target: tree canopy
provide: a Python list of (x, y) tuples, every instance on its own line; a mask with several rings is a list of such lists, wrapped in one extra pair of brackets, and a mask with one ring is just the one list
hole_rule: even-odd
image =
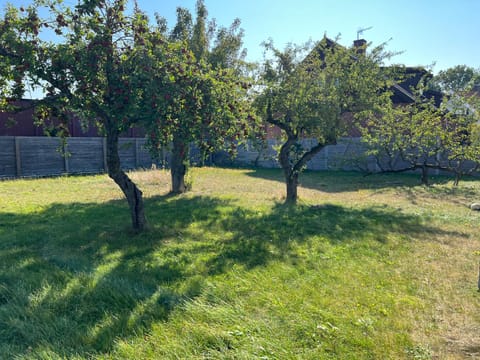
[(367, 154), (375, 158), (378, 172), (398, 172), (416, 170), (421, 170), (421, 180), (424, 185), (429, 185), (429, 170), (434, 169), (455, 172), (457, 184), (461, 176), (477, 170), (480, 157), (480, 144), (476, 137), (478, 133), (478, 116), (469, 103), (467, 97), (462, 97), (460, 92), (449, 96), (444, 95), (441, 104), (437, 104), (434, 98), (429, 98), (426, 94), (424, 85), (421, 81), (413, 93), (415, 98), (411, 103), (394, 106), (384, 107), (380, 116), (371, 116), (362, 129), (362, 141), (367, 147)]
[[(172, 192), (179, 193), (186, 191), (185, 176), (189, 159), (189, 150), (192, 143), (200, 148), (202, 158), (215, 150), (226, 148), (233, 153), (239, 141), (247, 136), (255, 117), (250, 109), (249, 80), (244, 74), (242, 43), (243, 33), (239, 27), (240, 22), (236, 19), (229, 28), (217, 27), (214, 21), (208, 22), (207, 11), (203, 1), (199, 0), (196, 8), (197, 12), (195, 23), (187, 9), (177, 8), (177, 23), (167, 36), (172, 47), (176, 49), (175, 55), (162, 63), (163, 68), (157, 68), (148, 83), (156, 102), (162, 105), (154, 107), (150, 119), (144, 123), (149, 135), (149, 145), (155, 155), (162, 146), (173, 145), (170, 165), (172, 177)], [(160, 54), (153, 50), (151, 57), (152, 67), (160, 63)]]
[(464, 65), (458, 65), (451, 68), (444, 70), (439, 71), (437, 75), (432, 78), (431, 84), (442, 91), (449, 93), (456, 93), (461, 92), (471, 87), (475, 84), (480, 83), (480, 70)]
[[(355, 48), (346, 48), (329, 39), (325, 38), (313, 47), (290, 45), (283, 51), (275, 48), (271, 42), (265, 44), (266, 51), (271, 53), (273, 57), (265, 61), (262, 71), (263, 87), (257, 101), (257, 106), (265, 121), (281, 129), (283, 136), (278, 159), (284, 173), (287, 187), (286, 202), (296, 203), (297, 197), (298, 177), (312, 158), (326, 146), (335, 144), (338, 138), (344, 134), (348, 127), (354, 125), (345, 121), (344, 114), (349, 113), (357, 113), (374, 110), (388, 100), (388, 92), (389, 78), (386, 71), (379, 66), (389, 54), (384, 51), (383, 46), (377, 47), (368, 53)], [(302, 141), (303, 137), (316, 139), (316, 144), (308, 147)]]

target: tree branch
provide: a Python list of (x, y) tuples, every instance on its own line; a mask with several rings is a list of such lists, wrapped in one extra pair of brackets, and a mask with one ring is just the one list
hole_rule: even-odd
[(297, 162), (294, 166), (293, 169), (294, 172), (300, 172), (305, 164), (310, 160), (325, 147), (328, 145), (332, 145), (336, 143), (335, 142), (331, 142), (329, 143), (319, 143), (315, 146), (311, 148), (308, 152), (304, 153), (303, 155)]

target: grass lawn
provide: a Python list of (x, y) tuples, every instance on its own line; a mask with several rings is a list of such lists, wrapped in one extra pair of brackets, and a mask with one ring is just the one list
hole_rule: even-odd
[(139, 235), (131, 233), (128, 207), (116, 185), (104, 175), (0, 182), (0, 359), (409, 359), (449, 359), (480, 358), (480, 294), (477, 289), (480, 242), (479, 229), (480, 213), (471, 211), (467, 204), (480, 200), (480, 181), (465, 181), (456, 189), (444, 178), (434, 179), (434, 186), (427, 188), (418, 185), (418, 177), (409, 175), (381, 175), (366, 177), (352, 173), (308, 172), (301, 176), (300, 203), (295, 209), (282, 206), (284, 187), (280, 170), (259, 170), (202, 168), (193, 170), (193, 192), (177, 197), (168, 196), (169, 176), (165, 171), (151, 171), (130, 173), (144, 192), (150, 231)]

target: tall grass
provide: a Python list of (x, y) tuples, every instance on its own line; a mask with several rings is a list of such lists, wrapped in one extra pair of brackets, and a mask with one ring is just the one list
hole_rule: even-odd
[(144, 190), (150, 231), (139, 235), (130, 232), (127, 206), (117, 188), (104, 176), (71, 177), (0, 182), (0, 358), (33, 359), (424, 359), (434, 358), (451, 359), (480, 355), (478, 337), (480, 297), (475, 288), (480, 241), (477, 234), (479, 215), (465, 206), (480, 195), (480, 185), (475, 181), (465, 182), (457, 190), (441, 177), (431, 189), (416, 185), (416, 178), (408, 175), (363, 177), (350, 173), (305, 173), (300, 191), (301, 202), (296, 208), (282, 206), (284, 187), (279, 170), (232, 170), (209, 168), (193, 170), (194, 188), (188, 195), (169, 197), (168, 174), (162, 171), (135, 172), (131, 174)]

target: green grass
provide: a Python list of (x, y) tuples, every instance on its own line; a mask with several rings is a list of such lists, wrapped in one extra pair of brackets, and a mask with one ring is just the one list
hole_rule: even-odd
[(296, 208), (282, 206), (283, 186), (280, 170), (250, 170), (206, 168), (193, 170), (193, 192), (177, 197), (168, 196), (168, 174), (162, 171), (137, 172), (130, 174), (145, 192), (149, 231), (139, 235), (130, 232), (129, 213), (120, 191), (106, 176), (64, 177), (51, 179), (0, 181), (0, 359), (297, 359), (456, 359), (479, 356), (480, 295), (476, 290), (480, 244), (478, 233), (479, 213), (468, 210), (468, 203), (480, 200), (480, 182), (464, 182), (455, 190), (446, 178), (437, 178), (431, 188), (419, 187), (417, 176), (362, 176), (354, 173), (308, 172), (301, 176), (300, 203)]

